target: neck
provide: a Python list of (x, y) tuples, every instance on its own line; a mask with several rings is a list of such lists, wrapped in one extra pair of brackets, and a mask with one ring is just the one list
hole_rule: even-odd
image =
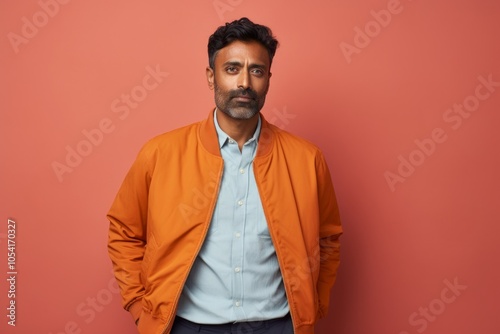
[(217, 120), (220, 127), (226, 134), (237, 142), (240, 150), (241, 151), (243, 145), (252, 137), (255, 132), (258, 123), (259, 117), (259, 113), (258, 113), (249, 119), (234, 119), (218, 109), (216, 110), (217, 116)]

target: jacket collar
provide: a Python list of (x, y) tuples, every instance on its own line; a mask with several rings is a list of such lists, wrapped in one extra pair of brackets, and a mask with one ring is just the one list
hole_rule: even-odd
[[(206, 119), (202, 121), (199, 130), (199, 138), (204, 148), (210, 153), (217, 156), (221, 156), (220, 151), (219, 143), (215, 126), (213, 114), (215, 109), (212, 109)], [(270, 152), (275, 134), (271, 126), (260, 112), (261, 122), (261, 130), (258, 142), (256, 157), (264, 156)]]

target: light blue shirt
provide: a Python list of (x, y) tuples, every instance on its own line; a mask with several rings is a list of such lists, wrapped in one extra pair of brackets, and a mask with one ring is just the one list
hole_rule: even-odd
[(289, 312), (289, 308), (281, 274), (274, 247), (269, 233), (253, 171), (253, 162), (257, 149), (257, 143), (261, 128), (260, 117), (254, 136), (243, 145), (240, 153), (237, 142), (229, 137), (219, 126), (214, 111), (214, 121), (224, 163), (224, 169), (218, 198), (206, 239), (192, 268), (181, 295), (176, 315), (194, 322), (204, 324), (219, 324), (246, 321), (257, 321), (283, 317)]

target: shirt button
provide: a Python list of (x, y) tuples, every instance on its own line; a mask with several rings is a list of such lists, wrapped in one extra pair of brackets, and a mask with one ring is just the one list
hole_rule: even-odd
[(244, 174), (245, 172), (246, 171), (242, 168), (239, 170), (240, 174)]
[(236, 142), (232, 139), (229, 139), (229, 143), (233, 144)]
[(241, 200), (239, 200), (238, 203), (239, 206), (242, 206), (243, 205), (243, 201)]
[(240, 301), (236, 301), (235, 304), (236, 307), (240, 307), (241, 303)]
[(236, 273), (239, 273), (241, 270), (241, 268), (239, 267), (237, 267), (234, 269)]
[(240, 238), (241, 237), (241, 233), (237, 232), (236, 231), (235, 236), (236, 238)]

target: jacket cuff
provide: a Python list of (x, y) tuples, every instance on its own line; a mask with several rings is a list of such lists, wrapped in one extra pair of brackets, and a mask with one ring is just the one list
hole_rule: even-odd
[(138, 319), (139, 319), (142, 312), (142, 299), (140, 299), (138, 300), (132, 304), (130, 306), (128, 310), (132, 316), (134, 320), (135, 323), (137, 323)]

